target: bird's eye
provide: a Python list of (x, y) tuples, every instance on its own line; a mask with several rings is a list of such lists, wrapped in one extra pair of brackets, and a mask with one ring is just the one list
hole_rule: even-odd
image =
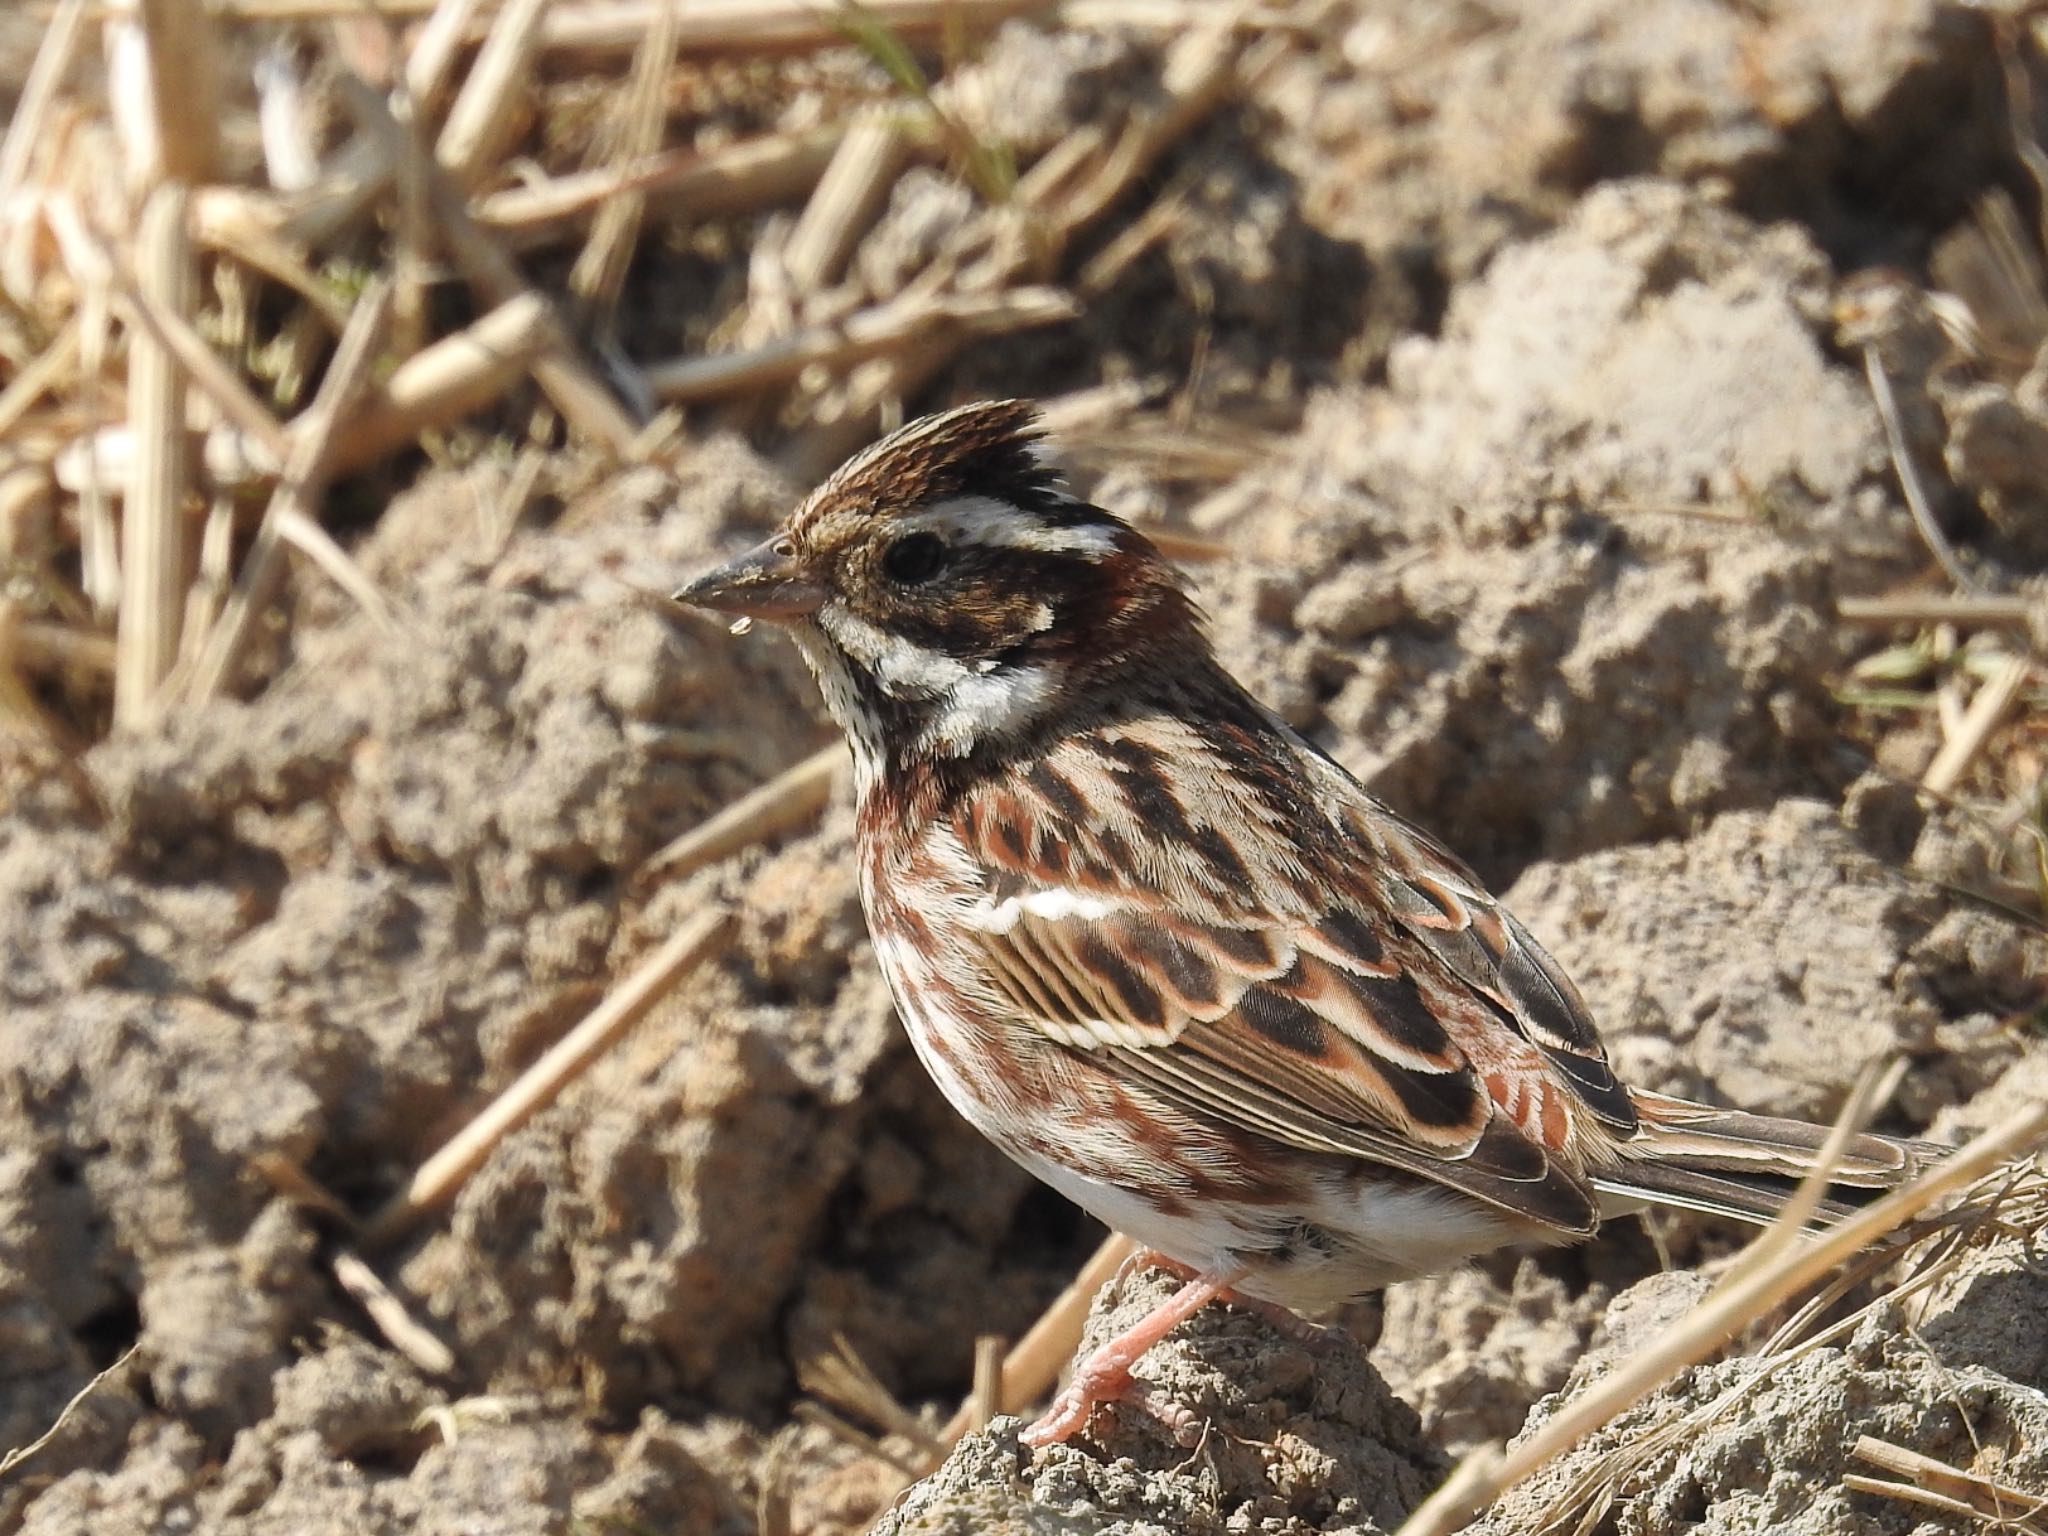
[(891, 581), (903, 585), (915, 585), (930, 580), (945, 566), (948, 550), (940, 537), (927, 532), (907, 534), (893, 543), (884, 552), (882, 563), (884, 573)]

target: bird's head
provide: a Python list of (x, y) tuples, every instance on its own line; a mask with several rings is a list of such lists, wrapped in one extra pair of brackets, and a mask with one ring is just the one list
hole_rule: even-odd
[(848, 461), (817, 489), (770, 539), (677, 591), (679, 602), (786, 627), (818, 676), (829, 708), (869, 767), (967, 755), (990, 743), (1024, 738), (1061, 707), (1075, 708), (1131, 665), (1185, 645), (1208, 651), (1176, 573), (1146, 538), (1114, 515), (1072, 497), (1040, 456), (1035, 410), (1025, 401), (976, 403), (908, 424)]

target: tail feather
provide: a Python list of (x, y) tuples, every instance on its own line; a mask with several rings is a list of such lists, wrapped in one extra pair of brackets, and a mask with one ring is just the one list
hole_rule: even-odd
[[(1593, 1179), (1601, 1194), (1625, 1201), (1644, 1200), (1759, 1223), (1771, 1222), (1815, 1163), (1831, 1132), (1828, 1126), (1722, 1109), (1639, 1091), (1635, 1095), (1641, 1123), (1640, 1133), (1620, 1148), (1623, 1162)], [(1830, 1174), (1829, 1191), (1817, 1214), (1823, 1222), (1841, 1218), (1875, 1195), (1910, 1181), (1945, 1152), (1940, 1146), (1865, 1134), (1852, 1137)]]

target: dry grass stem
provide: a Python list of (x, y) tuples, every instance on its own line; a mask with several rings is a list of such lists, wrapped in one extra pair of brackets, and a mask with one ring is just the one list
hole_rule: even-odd
[(86, 9), (85, 0), (61, 0), (51, 17), (0, 146), (0, 202), (24, 182), (43, 134), (49, 110), (75, 61), (82, 36)]
[(276, 1193), (300, 1208), (315, 1211), (347, 1228), (353, 1229), (356, 1224), (354, 1213), (334, 1194), (310, 1175), (298, 1163), (275, 1151), (262, 1151), (250, 1158), (249, 1168)]
[(619, 166), (584, 171), (491, 193), (478, 201), (475, 217), (480, 224), (523, 246), (553, 237), (618, 195), (643, 193), (652, 205), (700, 218), (726, 217), (790, 203), (807, 195), (818, 182), (845, 132), (843, 125), (831, 124), (799, 131), (767, 134), (708, 151), (670, 150)]
[(188, 319), (176, 309), (159, 301), (141, 286), (116, 277), (117, 302), (130, 323), (175, 358), (188, 375), (216, 404), (226, 419), (269, 457), (272, 467), (281, 467), (289, 448), (289, 439), (281, 423), (229, 365), (218, 356)]
[(905, 161), (909, 142), (896, 113), (878, 111), (861, 115), (848, 130), (810, 198), (783, 252), (783, 263), (792, 283), (800, 291), (821, 289), (839, 280), (853, 251), (877, 215)]
[[(603, 202), (569, 276), (569, 288), (580, 299), (583, 318), (608, 332), (641, 232), (647, 201), (644, 192), (627, 191)], [(681, 0), (665, 0), (656, 7), (653, 22), (636, 53), (624, 103), (616, 126), (610, 160), (621, 163), (646, 156), (659, 146), (666, 113), (667, 87), (675, 55), (676, 18)]]
[[(1267, 38), (1239, 58), (1234, 12), (1219, 12), (1211, 26), (1179, 39), (1168, 51), (1162, 71), (1162, 104), (1134, 118), (1111, 143), (1093, 123), (1076, 130), (1019, 177), (1010, 203), (990, 210), (935, 260), (925, 281), (936, 287), (950, 284), (954, 294), (981, 297), (1055, 272), (1070, 242), (1139, 183), (1167, 150), (1228, 96), (1240, 79), (1256, 78), (1275, 64), (1286, 48), (1279, 38)], [(951, 362), (970, 331), (926, 334), (915, 348), (875, 349), (892, 353), (852, 386), (835, 422), (817, 427), (786, 461), (798, 478), (817, 478), (863, 440), (886, 403), (905, 399)], [(949, 297), (943, 293), (917, 301), (944, 306)]]
[[(549, 346), (532, 364), (531, 373), (572, 428), (591, 443), (617, 457), (625, 457), (638, 437), (639, 425), (591, 367), (554, 315), (550, 304)], [(447, 188), (436, 187), (433, 194), (436, 212), (468, 280), (486, 301), (501, 306), (533, 294), (507, 255), (468, 219)]]
[(1949, 579), (1964, 592), (1974, 592), (1977, 585), (1960, 561), (1941, 528), (1914, 461), (1891, 383), (1876, 345), (1867, 343), (1863, 349), (1866, 377), (1883, 426), (1896, 477), (1918, 531)]
[[(301, 241), (292, 232), (293, 218), (275, 198), (248, 189), (216, 186), (199, 190), (193, 202), (193, 234), (198, 243), (230, 257), (289, 289), (331, 333), (338, 335), (347, 323), (348, 305), (309, 265), (301, 252), (318, 242)], [(352, 183), (328, 200), (318, 190), (300, 206), (317, 210), (325, 218), (354, 219), (383, 191), (383, 183)]]
[(541, 26), (548, 9), (548, 0), (507, 0), (494, 18), (484, 43), (453, 104), (436, 145), (435, 158), (456, 184), (473, 190), (498, 166), (517, 129), (540, 44)]
[(432, 5), (431, 14), (416, 35), (404, 70), (404, 82), (415, 120), (423, 123), (437, 118), (450, 77), (475, 22), (482, 0), (440, 0)]
[(1889, 1194), (1771, 1264), (1750, 1262), (1751, 1252), (1773, 1253), (1782, 1241), (1767, 1231), (1714, 1291), (1654, 1345), (1580, 1395), (1507, 1454), (1495, 1450), (1461, 1488), (1448, 1483), (1412, 1513), (1396, 1536), (1450, 1536), (1492, 1501), (1577, 1444), (1688, 1365), (1697, 1363), (1753, 1322), (1856, 1253), (1993, 1168), (2028, 1154), (2048, 1139), (2048, 1104), (2035, 1104), (2016, 1112), (1904, 1187)]
[(1850, 1474), (1843, 1477), (1845, 1487), (1930, 1507), (1959, 1518), (1981, 1520), (2020, 1536), (2048, 1536), (2048, 1526), (2040, 1518), (2048, 1512), (2048, 1496), (2026, 1493), (1978, 1473), (1957, 1468), (1916, 1451), (1866, 1435), (1859, 1438), (1851, 1453), (1858, 1459), (1905, 1478), (1902, 1482)]
[(829, 1349), (798, 1364), (798, 1382), (803, 1391), (862, 1419), (884, 1433), (902, 1437), (935, 1459), (943, 1453), (926, 1424), (898, 1401), (842, 1334), (834, 1334)]
[(381, 591), (352, 558), (296, 499), (278, 512), (277, 529), (283, 540), (302, 553), (360, 607), (373, 623), (390, 634), (399, 627)]
[(0, 1457), (0, 1479), (4, 1477), (52, 1443), (72, 1417), (92, 1395), (131, 1364), (142, 1346), (137, 1342), (129, 1346), (119, 1357), (98, 1373), (69, 1400), (48, 1429), (30, 1443), (10, 1450)]
[(1071, 296), (1056, 288), (1029, 287), (978, 295), (964, 294), (904, 297), (864, 310), (837, 324), (807, 327), (788, 337), (748, 351), (683, 359), (649, 366), (645, 376), (656, 397), (671, 404), (696, 402), (786, 383), (813, 366), (840, 369), (881, 354), (911, 349), (952, 352), (948, 342), (966, 335), (987, 335), (1075, 319), (1079, 310)]
[(1001, 1387), (1006, 1342), (999, 1335), (980, 1335), (975, 1340), (971, 1393), (968, 1401), (969, 1433), (984, 1430), (1000, 1411)]
[(361, 296), (313, 404), (291, 427), (292, 448), (233, 592), (185, 682), (184, 696), (193, 703), (218, 695), (231, 677), (283, 572), (283, 547), (290, 527), (310, 518), (328, 476), (331, 453), (338, 430), (368, 384), (389, 319), (392, 290), (380, 280)]
[(149, 97), (156, 124), (157, 150), (163, 175), (191, 186), (215, 180), (220, 162), (221, 73), (214, 23), (207, 7), (192, 0), (134, 0), (147, 49)]
[[(836, 46), (847, 41), (843, 25), (830, 8), (805, 0), (692, 0), (682, 8), (676, 44), (682, 53), (755, 54)], [(653, 23), (653, 10), (665, 0), (588, 0), (579, 4), (558, 4), (550, 13), (542, 36), (545, 48), (591, 53), (630, 52)], [(901, 36), (928, 34), (947, 27), (971, 34), (990, 30), (1007, 18), (1053, 10), (1057, 0), (869, 0), (861, 8), (865, 17)]]
[(1112, 290), (1142, 257), (1172, 234), (1177, 224), (1187, 217), (1184, 193), (1174, 191), (1160, 198), (1138, 218), (1124, 228), (1084, 265), (1075, 282), (1076, 291), (1087, 298), (1098, 298)]
[(1097, 220), (1153, 167), (1159, 158), (1232, 91), (1240, 76), (1253, 77), (1270, 68), (1286, 50), (1278, 38), (1265, 38), (1240, 60), (1234, 8), (1216, 15), (1203, 29), (1179, 38), (1169, 49), (1162, 70), (1163, 106), (1137, 118), (1124, 129), (1102, 167), (1055, 210), (1063, 236), (1070, 237)]
[(1228, 544), (1199, 536), (1160, 528), (1145, 528), (1145, 534), (1162, 554), (1180, 564), (1198, 564), (1215, 563), (1231, 558), (1234, 552)]
[(80, 335), (78, 321), (74, 318), (68, 321), (50, 345), (0, 390), (0, 441), (4, 441), (12, 428), (47, 395), (73, 375), (79, 365)]
[(97, 676), (112, 677), (115, 666), (116, 644), (110, 637), (45, 621), (23, 621), (11, 633), (11, 659), (18, 661), (25, 669), (41, 673), (50, 673), (75, 668)]
[[(998, 1413), (1014, 1413), (1047, 1395), (1080, 1343), (1088, 1309), (1096, 1295), (1137, 1248), (1130, 1238), (1114, 1233), (1093, 1254), (1075, 1278), (1003, 1360), (997, 1403)], [(954, 1414), (940, 1434), (941, 1442), (950, 1448), (969, 1430), (975, 1409), (971, 1399)]]
[(2034, 667), (2029, 659), (2010, 655), (2001, 661), (1996, 672), (1979, 688), (1923, 776), (1922, 787), (1935, 795), (1945, 795), (1953, 791), (1982, 753), (1992, 735), (2016, 709)]
[(1862, 625), (1927, 624), (1949, 623), (1964, 628), (1989, 627), (2027, 627), (2038, 617), (2048, 617), (2048, 600), (2017, 596), (1918, 592), (1869, 598), (1843, 597), (1836, 602), (1837, 615), (1845, 622)]
[(409, 1182), (366, 1225), (366, 1241), (377, 1246), (397, 1239), (425, 1214), (449, 1201), (498, 1144), (553, 1102), (683, 977), (721, 952), (731, 936), (732, 916), (721, 909), (704, 910), (682, 927), (591, 1012), (422, 1165)]
[(202, 242), (238, 252), (242, 244), (251, 247), (250, 261), (268, 273), (270, 263), (283, 263), (287, 274), (278, 279), (298, 289), (306, 256), (324, 251), (344, 235), (358, 227), (373, 204), (390, 188), (397, 162), (390, 142), (376, 133), (358, 133), (326, 162), (316, 183), (294, 194), (249, 187), (216, 185), (198, 190), (195, 201), (195, 234)]
[(656, 880), (676, 882), (749, 846), (790, 831), (816, 818), (828, 801), (833, 778), (846, 759), (845, 749), (837, 743), (812, 755), (691, 828), (653, 855), (634, 878), (637, 886)]
[[(1171, 32), (1212, 22), (1216, 11), (1215, 0), (1063, 0), (1058, 10), (1062, 25), (1083, 30), (1129, 28)], [(1315, 17), (1298, 8), (1254, 4), (1237, 7), (1233, 20), (1238, 29), (1248, 32), (1297, 31), (1313, 35), (1316, 26)]]
[(364, 1260), (345, 1248), (334, 1253), (331, 1267), (340, 1285), (359, 1304), (388, 1344), (427, 1376), (447, 1376), (453, 1372), (456, 1362), (453, 1353), (443, 1341), (413, 1318), (403, 1302)]
[(527, 291), (486, 314), (467, 327), (427, 347), (403, 363), (340, 432), (333, 449), (332, 473), (346, 473), (372, 464), (429, 432), (443, 429), (495, 402), (527, 379), (531, 365), (556, 339), (551, 307), (537, 294)]
[[(129, 407), (135, 457), (122, 517), (122, 588), (118, 617), (114, 712), (117, 727), (136, 728), (150, 719), (158, 691), (177, 659), (188, 577), (184, 506), (190, 486), (190, 445), (186, 429), (186, 376), (176, 354), (144, 329), (132, 336), (129, 365)], [(187, 196), (183, 187), (169, 182), (153, 193), (143, 211), (139, 241), (139, 295), (147, 302), (181, 318), (197, 304), (197, 283), (187, 226)]]

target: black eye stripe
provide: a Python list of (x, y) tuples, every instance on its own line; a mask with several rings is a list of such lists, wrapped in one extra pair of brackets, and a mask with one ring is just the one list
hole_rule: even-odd
[(883, 573), (890, 580), (901, 585), (916, 585), (935, 577), (948, 562), (948, 550), (943, 540), (936, 534), (921, 531), (907, 534), (893, 542), (884, 552), (882, 560)]

